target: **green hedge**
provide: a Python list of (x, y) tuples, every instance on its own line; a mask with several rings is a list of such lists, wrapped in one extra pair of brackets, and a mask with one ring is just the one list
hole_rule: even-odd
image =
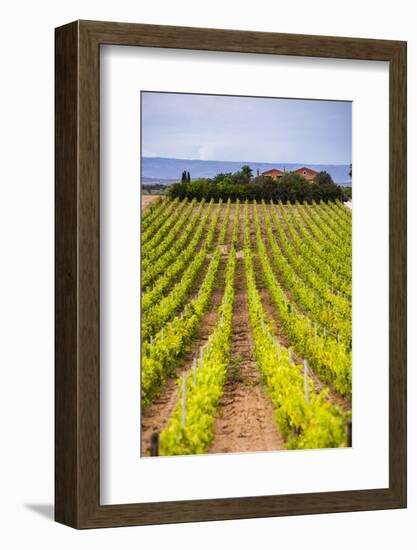
[(216, 202), (221, 199), (225, 201), (230, 198), (233, 202), (237, 199), (244, 201), (261, 200), (278, 202), (278, 201), (295, 203), (297, 201), (324, 201), (347, 200), (346, 194), (340, 186), (329, 183), (322, 184), (307, 182), (303, 177), (295, 177), (292, 173), (290, 177), (284, 177), (278, 182), (270, 180), (270, 178), (258, 178), (255, 182), (240, 184), (221, 181), (219, 183), (204, 179), (181, 183), (174, 183), (168, 187), (166, 194), (172, 198), (177, 197), (181, 200), (185, 198), (201, 200), (205, 198), (207, 200), (214, 199)]

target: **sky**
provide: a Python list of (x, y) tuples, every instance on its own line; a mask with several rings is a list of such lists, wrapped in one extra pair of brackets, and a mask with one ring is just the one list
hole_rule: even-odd
[(142, 156), (178, 158), (185, 159), (324, 164), (350, 164), (352, 151), (352, 103), (345, 101), (328, 101), (186, 94), (142, 92)]

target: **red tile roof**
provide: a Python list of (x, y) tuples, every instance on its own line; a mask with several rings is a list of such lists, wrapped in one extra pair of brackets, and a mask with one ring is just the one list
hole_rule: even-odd
[(307, 167), (302, 167), (294, 171), (299, 174), (309, 181), (310, 181), (314, 180), (318, 173), (314, 170)]
[(269, 176), (275, 178), (284, 175), (284, 172), (278, 169), (271, 169), (262, 173), (262, 176)]

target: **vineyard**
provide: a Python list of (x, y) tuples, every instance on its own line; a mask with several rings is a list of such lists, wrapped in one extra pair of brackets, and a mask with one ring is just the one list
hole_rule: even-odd
[(351, 318), (352, 286), (351, 281), (352, 265), (351, 212), (341, 203), (286, 204), (184, 200), (159, 197), (142, 211), (141, 232), (142, 333), (141, 346), (141, 456), (345, 447), (350, 445), (352, 384), (352, 323)]

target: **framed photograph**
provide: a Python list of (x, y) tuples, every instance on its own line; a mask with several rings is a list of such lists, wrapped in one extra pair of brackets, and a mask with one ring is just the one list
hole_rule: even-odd
[(76, 529), (384, 509), (406, 507), (406, 42), (87, 21), (77, 21), (56, 29), (56, 501), (56, 520)]

